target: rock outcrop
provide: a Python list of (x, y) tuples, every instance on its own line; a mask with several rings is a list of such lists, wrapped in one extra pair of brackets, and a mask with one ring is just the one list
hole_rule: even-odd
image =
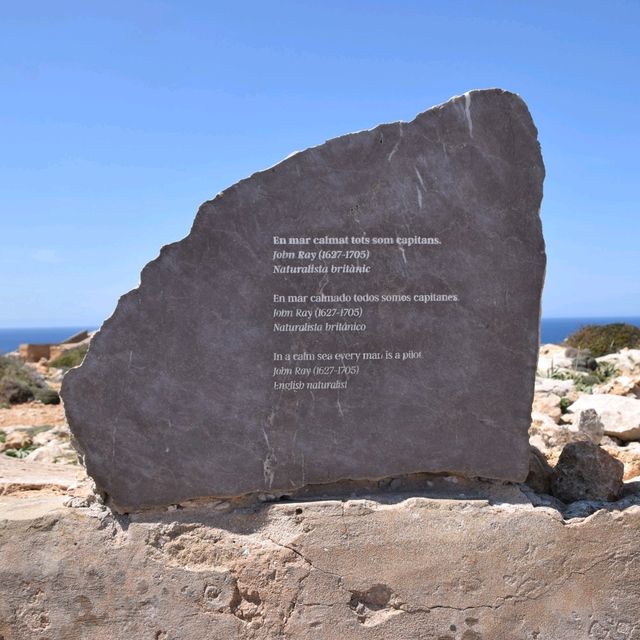
[(624, 375), (640, 375), (640, 349), (631, 349), (625, 348), (618, 352), (597, 358), (598, 363), (602, 363), (614, 366), (618, 371)]
[(604, 433), (624, 441), (640, 440), (640, 400), (616, 395), (594, 394), (582, 396), (568, 408), (569, 412), (576, 413), (588, 409), (592, 409), (596, 411), (604, 427)]
[(640, 633), (637, 604), (640, 599), (640, 506), (598, 511), (588, 518), (564, 521), (557, 510), (533, 507), (516, 487), (484, 486), (484, 498), (472, 487), (450, 483), (451, 491), (437, 498), (394, 495), (355, 499), (232, 506), (226, 502), (169, 511), (118, 516), (98, 505), (73, 509), (54, 505), (31, 514), (4, 511), (0, 502), (0, 571), (0, 636), (7, 640), (196, 640), (212, 638), (241, 640), (430, 639), (446, 640), (599, 639), (635, 640)]
[(586, 441), (569, 443), (565, 446), (553, 471), (551, 478), (551, 494), (566, 503), (576, 502), (582, 500), (597, 500), (612, 501), (617, 499), (621, 494), (623, 487), (624, 464), (612, 456), (602, 448), (592, 442)]

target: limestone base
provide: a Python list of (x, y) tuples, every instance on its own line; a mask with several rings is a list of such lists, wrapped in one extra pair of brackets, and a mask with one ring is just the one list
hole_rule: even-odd
[(340, 500), (232, 504), (220, 502), (169, 511), (119, 515), (99, 504), (77, 508), (63, 507), (55, 495), (48, 501), (40, 497), (33, 509), (2, 508), (2, 500), (18, 500), (15, 495), (0, 499), (0, 639), (5, 640), (214, 640), (250, 639), (503, 640), (640, 639), (640, 507), (632, 502), (600, 510), (586, 518), (565, 520), (556, 509), (532, 506), (518, 487), (484, 487), (485, 498), (471, 497), (452, 484), (451, 495), (437, 498), (402, 494)]

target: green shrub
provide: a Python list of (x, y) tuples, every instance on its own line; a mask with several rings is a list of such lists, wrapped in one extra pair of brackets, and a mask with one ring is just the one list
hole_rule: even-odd
[(575, 381), (576, 390), (588, 393), (592, 393), (593, 386), (599, 384), (600, 380), (597, 375), (593, 374), (588, 374), (581, 377)]
[(623, 348), (640, 348), (640, 327), (625, 323), (614, 323), (602, 325), (586, 325), (575, 332), (566, 339), (566, 344), (579, 349), (588, 349), (594, 357), (598, 357), (619, 351)]
[(66, 370), (80, 365), (85, 357), (88, 348), (86, 345), (73, 349), (69, 349), (53, 360), (49, 364), (49, 366)]
[(616, 368), (612, 363), (602, 362), (598, 363), (597, 367), (594, 373), (598, 378), (600, 382), (605, 382), (610, 379), (617, 376), (619, 373)]
[(38, 445), (31, 444), (27, 446), (19, 449), (10, 449), (5, 451), (4, 454), (10, 457), (21, 459), (26, 457), (30, 453), (38, 448)]
[[(551, 371), (550, 378), (561, 380), (571, 380), (575, 383), (575, 387), (577, 391), (590, 394), (593, 393), (593, 386), (604, 382), (617, 375), (618, 373), (614, 366), (610, 363), (597, 363), (596, 369), (587, 374), (577, 371), (555, 370)], [(562, 402), (567, 400), (564, 396), (561, 400), (561, 410), (564, 414), (566, 410)]]
[(11, 378), (5, 378), (0, 381), (0, 397), (9, 404), (18, 404), (28, 402), (34, 398), (34, 390), (32, 386), (22, 380)]
[(35, 396), (35, 394), (46, 387), (44, 381), (40, 378), (30, 369), (18, 359), (5, 356), (0, 356), (0, 404), (15, 404), (31, 401)]
[(565, 397), (561, 397), (560, 402), (560, 406), (561, 412), (562, 414), (566, 414), (570, 405), (572, 404), (572, 402), (569, 398)]
[(39, 390), (35, 395), (35, 399), (45, 404), (55, 405), (60, 404), (61, 401), (58, 392), (50, 388)]

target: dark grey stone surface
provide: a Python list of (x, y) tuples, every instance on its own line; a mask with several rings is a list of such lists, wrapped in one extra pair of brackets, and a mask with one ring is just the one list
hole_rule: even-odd
[(622, 493), (623, 487), (624, 464), (612, 456), (602, 448), (590, 441), (570, 442), (564, 447), (551, 476), (551, 492), (553, 496), (566, 503), (584, 500), (599, 500), (610, 501), (617, 500)]
[[(524, 102), (516, 95), (498, 89), (471, 92), (422, 113), (414, 119), (340, 137), (293, 156), (234, 185), (200, 208), (189, 237), (161, 249), (160, 256), (143, 269), (140, 287), (124, 295), (95, 338), (83, 365), (65, 376), (62, 393), (71, 429), (89, 472), (117, 504), (131, 508), (171, 503), (192, 497), (278, 491), (345, 478), (378, 478), (423, 471), (453, 473), (519, 481), (527, 476), (529, 458), (528, 431), (537, 357), (539, 306), (546, 260), (539, 216), (544, 170), (535, 127)], [(289, 296), (319, 295), (352, 297), (349, 302), (290, 302)], [(274, 238), (311, 237), (308, 246), (274, 244)], [(317, 245), (313, 238), (348, 238), (347, 244)], [(405, 301), (383, 302), (382, 295), (408, 296)], [(281, 273), (296, 267), (318, 270), (311, 273)], [(403, 238), (432, 238), (410, 247)], [(391, 238), (391, 244), (377, 245), (374, 238)], [(337, 317), (316, 317), (332, 308)], [(336, 354), (361, 354), (339, 361)]]

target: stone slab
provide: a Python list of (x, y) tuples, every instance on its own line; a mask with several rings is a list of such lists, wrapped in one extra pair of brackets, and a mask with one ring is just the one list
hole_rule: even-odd
[(0, 494), (0, 521), (31, 521), (51, 514), (64, 508), (64, 504), (70, 497), (54, 490), (30, 490), (24, 489), (19, 492), (7, 494)]
[(551, 509), (505, 503), (494, 495), (491, 507), (474, 501), (435, 500), (416, 496), (385, 505), (370, 499), (265, 505), (223, 513), (206, 509), (172, 511), (128, 518), (90, 509), (64, 509), (25, 521), (0, 521), (0, 635), (7, 640), (109, 640), (127, 638), (174, 640), (217, 638), (244, 640), (336, 640), (439, 639), (443, 640), (610, 639), (635, 640), (639, 635), (640, 506), (602, 510), (585, 519), (565, 521)]
[(26, 490), (47, 488), (64, 490), (68, 489), (86, 477), (83, 469), (76, 465), (68, 465), (32, 462), (11, 458), (5, 455), (0, 455), (0, 495)]
[(65, 376), (62, 393), (70, 426), (90, 474), (116, 503), (131, 508), (171, 503), (199, 496), (228, 496), (257, 491), (275, 492), (347, 478), (378, 478), (423, 471), (524, 481), (528, 467), (528, 431), (538, 348), (539, 303), (546, 261), (539, 214), (544, 172), (536, 130), (524, 101), (515, 94), (496, 89), (470, 92), (420, 114), (412, 122), (398, 122), (343, 136), (297, 154), (232, 186), (201, 207), (188, 237), (165, 248), (143, 269), (140, 286), (121, 298), (115, 311), (95, 337), (83, 365)]

